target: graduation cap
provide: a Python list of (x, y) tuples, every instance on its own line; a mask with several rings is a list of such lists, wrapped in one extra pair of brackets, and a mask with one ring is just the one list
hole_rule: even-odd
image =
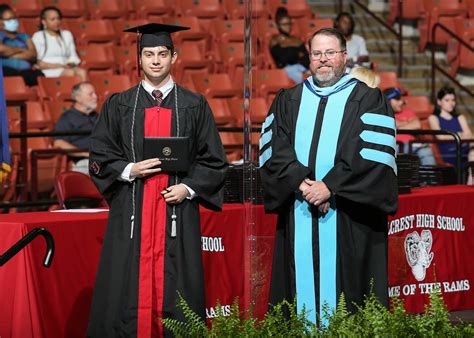
[(138, 74), (140, 73), (139, 64), (140, 52), (142, 48), (147, 47), (152, 47), (165, 46), (174, 49), (174, 47), (171, 36), (172, 33), (190, 29), (190, 27), (186, 27), (174, 25), (163, 24), (153, 23), (137, 26), (123, 30), (126, 32), (137, 33), (137, 68)]

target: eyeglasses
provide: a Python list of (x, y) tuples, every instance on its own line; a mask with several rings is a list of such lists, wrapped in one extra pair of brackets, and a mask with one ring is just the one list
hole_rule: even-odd
[(310, 56), (312, 60), (320, 60), (323, 54), (324, 54), (326, 58), (330, 60), (335, 58), (338, 52), (339, 53), (343, 53), (347, 51), (345, 50), (336, 51), (334, 50), (328, 50), (324, 52), (316, 51), (311, 51)]

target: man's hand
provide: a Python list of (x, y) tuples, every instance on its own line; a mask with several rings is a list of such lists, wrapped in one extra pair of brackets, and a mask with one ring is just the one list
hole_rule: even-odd
[(313, 205), (318, 206), (325, 202), (330, 198), (331, 194), (330, 190), (327, 187), (324, 182), (320, 181), (314, 181), (309, 179), (305, 179), (304, 183), (310, 186), (304, 190), (302, 194), (306, 201)]
[(310, 187), (305, 181), (306, 180), (303, 180), (300, 185), (299, 188), (300, 192), (302, 192), (303, 193), (306, 189)]
[(166, 202), (170, 204), (178, 204), (182, 202), (185, 198), (189, 196), (189, 192), (187, 188), (186, 188), (184, 184), (179, 184), (177, 185), (173, 185), (162, 191), (161, 193), (165, 199)]
[(330, 206), (330, 202), (328, 201), (327, 201), (323, 203), (318, 206), (318, 209), (321, 214), (326, 214), (329, 210)]
[(132, 167), (130, 173), (130, 177), (134, 177), (141, 178), (145, 177), (149, 175), (157, 173), (161, 171), (161, 168), (152, 168), (161, 164), (161, 161), (160, 161), (156, 158), (152, 159), (150, 159), (135, 163)]

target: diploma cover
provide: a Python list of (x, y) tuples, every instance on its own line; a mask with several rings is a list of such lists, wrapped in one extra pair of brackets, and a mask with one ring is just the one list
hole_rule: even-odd
[(189, 151), (189, 137), (144, 137), (144, 159), (157, 158), (161, 161), (161, 165), (159, 165), (163, 172), (188, 172), (190, 164)]

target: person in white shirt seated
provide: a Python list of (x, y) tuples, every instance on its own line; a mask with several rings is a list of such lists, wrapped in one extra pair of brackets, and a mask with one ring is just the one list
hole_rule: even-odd
[(346, 40), (347, 56), (347, 67), (350, 68), (354, 67), (356, 65), (364, 66), (370, 69), (369, 53), (367, 49), (365, 39), (361, 36), (357, 34), (354, 34), (355, 25), (355, 21), (349, 13), (345, 12), (340, 12), (336, 18), (334, 24), (334, 28), (335, 28), (342, 32)]
[(47, 77), (70, 76), (79, 76), (83, 82), (87, 79), (87, 71), (79, 66), (81, 61), (77, 54), (73, 37), (71, 32), (67, 30), (61, 30), (62, 13), (58, 8), (51, 6), (43, 8), (40, 14), (40, 31), (34, 33), (32, 40), (35, 46), (37, 53), (37, 65), (45, 75)]

